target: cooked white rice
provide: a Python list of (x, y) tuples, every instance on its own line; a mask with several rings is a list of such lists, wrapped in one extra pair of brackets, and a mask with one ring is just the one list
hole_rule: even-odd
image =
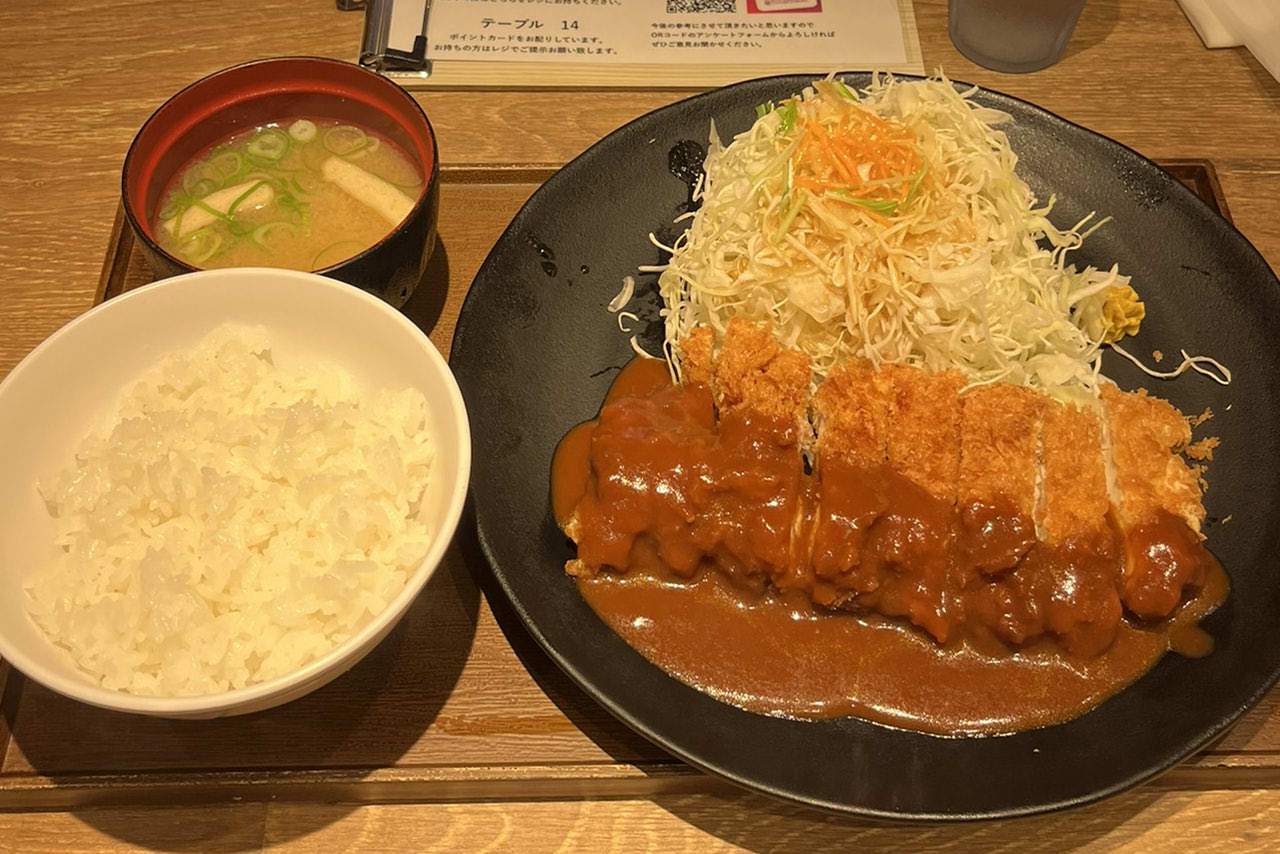
[(330, 651), (385, 609), (420, 562), (431, 540), (421, 510), (432, 458), (425, 399), (417, 389), (366, 394), (349, 374), (333, 365), (315, 364), (288, 370), (274, 364), (264, 330), (225, 325), (187, 353), (169, 356), (127, 393), (108, 428), (84, 439), (67, 468), (38, 486), (56, 523), (56, 542), (64, 551), (27, 583), (27, 609), (38, 626), (96, 681), (108, 689), (158, 696), (202, 695), (240, 688), (293, 671)]

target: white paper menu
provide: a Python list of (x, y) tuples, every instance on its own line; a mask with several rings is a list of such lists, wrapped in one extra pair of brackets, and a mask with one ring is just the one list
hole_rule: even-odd
[(565, 62), (788, 64), (803, 61), (814, 67), (845, 65), (873, 66), (901, 63), (907, 59), (897, 0), (433, 0), (427, 32), (428, 59), (523, 60)]
[[(506, 70), (538, 63), (518, 85), (569, 85), (590, 82), (629, 84), (658, 72), (662, 82), (712, 83), (803, 68), (808, 71), (882, 68), (918, 72), (923, 70), (910, 0), (431, 0), (427, 21), (426, 56), (433, 70), (419, 75), (424, 82), (434, 77), (480, 76), (478, 80), (498, 80), (480, 70), (482, 66)], [(390, 41), (408, 46), (420, 32), (424, 0), (396, 0)], [(588, 67), (601, 69), (600, 80), (582, 78)], [(564, 75), (549, 73), (550, 66), (567, 67)]]

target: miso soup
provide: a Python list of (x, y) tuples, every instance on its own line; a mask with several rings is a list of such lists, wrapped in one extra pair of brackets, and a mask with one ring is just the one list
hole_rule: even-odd
[(392, 143), (358, 126), (322, 119), (298, 118), (268, 124), (228, 137), (182, 169), (163, 196), (153, 232), (162, 249), (195, 267), (271, 266), (307, 271), (325, 268), (355, 255), (382, 239), (408, 215), (423, 191), (423, 177), (411, 160)]

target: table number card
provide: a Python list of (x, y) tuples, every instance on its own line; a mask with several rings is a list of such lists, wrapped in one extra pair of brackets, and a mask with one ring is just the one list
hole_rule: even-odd
[(432, 0), (427, 10), (425, 0), (394, 0), (391, 11), (382, 10), (380, 17), (389, 21), (386, 45), (399, 54), (421, 44), (424, 17), (426, 71), (382, 70), (406, 86), (500, 85), (542, 87), (591, 85), (707, 87), (759, 76), (800, 71), (880, 69), (922, 73), (923, 68), (910, 0)]

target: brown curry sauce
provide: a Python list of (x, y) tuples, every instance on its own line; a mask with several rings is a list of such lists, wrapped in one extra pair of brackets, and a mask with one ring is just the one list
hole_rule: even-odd
[[(1036, 540), (1033, 523), (996, 504), (953, 508), (942, 504), (886, 466), (869, 469), (828, 458), (812, 476), (805, 473), (790, 425), (728, 412), (716, 417), (709, 390), (671, 385), (664, 361), (635, 360), (622, 371), (611, 388), (599, 419), (575, 427), (559, 444), (552, 469), (553, 510), (561, 526), (574, 516), (582, 562), (605, 571), (577, 573), (580, 592), (601, 618), (633, 647), (673, 676), (725, 702), (765, 714), (807, 718), (850, 716), (940, 734), (995, 734), (1043, 726), (1076, 717), (1136, 680), (1168, 651), (1204, 656), (1213, 642), (1196, 624), (1228, 594), (1227, 576), (1180, 520), (1166, 519), (1128, 535), (1048, 546)], [(1119, 563), (1126, 548), (1163, 569), (1141, 577), (1197, 578), (1196, 590), (1164, 620), (1144, 622), (1123, 614), (1118, 589)], [(1141, 602), (1160, 601), (1161, 589), (1138, 591)], [(808, 544), (797, 560), (797, 538)]]

